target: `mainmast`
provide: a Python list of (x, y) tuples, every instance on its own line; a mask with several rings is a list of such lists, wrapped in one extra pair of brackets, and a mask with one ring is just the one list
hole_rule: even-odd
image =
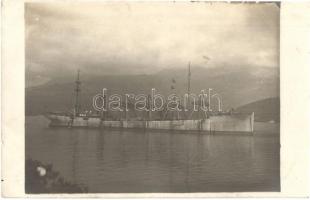
[(191, 73), (190, 64), (191, 64), (189, 61), (188, 70), (188, 89), (187, 87), (188, 91), (187, 89), (187, 94), (190, 95), (190, 89), (191, 83), (190, 85), (191, 79)]
[[(188, 68), (188, 78), (187, 91), (188, 99), (187, 99), (188, 101), (186, 106), (189, 108), (191, 108), (191, 103), (190, 99), (191, 87), (190, 89), (191, 85), (191, 73), (190, 64), (191, 64), (189, 61)], [(190, 111), (187, 116), (188, 119), (190, 116)]]
[(75, 99), (74, 112), (75, 116), (79, 114), (80, 110), (79, 98), (79, 94), (81, 90), (80, 87), (81, 84), (80, 79), (80, 70), (78, 70), (77, 74), (77, 78), (75, 82), (76, 85), (75, 90)]

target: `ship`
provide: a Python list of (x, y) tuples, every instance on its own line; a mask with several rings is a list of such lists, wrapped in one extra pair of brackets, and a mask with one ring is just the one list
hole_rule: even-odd
[[(182, 118), (178, 112), (176, 117), (173, 113), (170, 117), (158, 115), (162, 117), (155, 117), (150, 108), (145, 117), (140, 118), (132, 117), (128, 117), (128, 113), (125, 113), (125, 117), (119, 117), (118, 119), (112, 116), (109, 116), (109, 112), (81, 112), (79, 101), (79, 96), (81, 89), (80, 72), (78, 69), (77, 77), (75, 84), (75, 100), (72, 112), (49, 112), (44, 115), (50, 120), (49, 127), (56, 127), (79, 128), (119, 129), (130, 129), (176, 131), (184, 131), (208, 133), (216, 133), (220, 132), (231, 133), (248, 133), (250, 134), (254, 132), (254, 112), (250, 113), (239, 113), (232, 110), (224, 112), (221, 109), (221, 103), (219, 98), (218, 109), (216, 112), (204, 112), (194, 117), (191, 115), (185, 114)], [(188, 94), (190, 94), (190, 78), (191, 80), (190, 63), (188, 69)]]

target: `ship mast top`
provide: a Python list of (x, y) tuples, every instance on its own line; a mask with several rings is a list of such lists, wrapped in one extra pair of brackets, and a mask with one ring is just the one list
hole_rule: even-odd
[(190, 94), (190, 88), (191, 84), (190, 86), (191, 82), (190, 84), (191, 80), (191, 73), (190, 64), (191, 64), (189, 61), (188, 70), (188, 89), (187, 87), (188, 90), (187, 92), (189, 96)]
[(77, 74), (77, 78), (75, 82), (76, 85), (75, 90), (75, 98), (74, 113), (76, 117), (80, 112), (79, 94), (81, 90), (80, 87), (81, 83), (80, 78), (80, 70), (78, 70)]
[[(188, 101), (186, 106), (190, 107), (191, 106), (191, 102), (189, 97), (190, 97), (191, 90), (190, 86), (191, 88), (191, 71), (190, 66), (191, 62), (189, 62), (188, 67), (187, 82), (187, 93)], [(191, 115), (192, 114), (188, 113), (187, 117), (188, 119)]]

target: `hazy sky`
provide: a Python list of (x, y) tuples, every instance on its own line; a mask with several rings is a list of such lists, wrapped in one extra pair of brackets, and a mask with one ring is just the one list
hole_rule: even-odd
[(25, 12), (26, 22), (26, 66), (28, 75), (52, 78), (57, 75), (72, 74), (78, 67), (85, 73), (104, 74), (127, 73), (153, 73), (168, 67), (186, 67), (189, 60), (194, 66), (215, 67), (224, 65), (235, 66), (243, 66), (278, 67), (279, 41), (279, 17), (280, 9), (274, 4), (245, 4), (207, 3), (165, 3), (161, 2), (153, 3), (118, 3), (27, 3)]

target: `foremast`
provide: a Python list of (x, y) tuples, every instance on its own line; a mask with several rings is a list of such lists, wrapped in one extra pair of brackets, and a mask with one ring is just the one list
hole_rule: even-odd
[(75, 95), (74, 110), (74, 115), (75, 117), (79, 115), (80, 111), (80, 106), (79, 95), (81, 91), (81, 87), (79, 86), (81, 86), (80, 75), (80, 70), (78, 70), (77, 74), (77, 78), (75, 82)]

